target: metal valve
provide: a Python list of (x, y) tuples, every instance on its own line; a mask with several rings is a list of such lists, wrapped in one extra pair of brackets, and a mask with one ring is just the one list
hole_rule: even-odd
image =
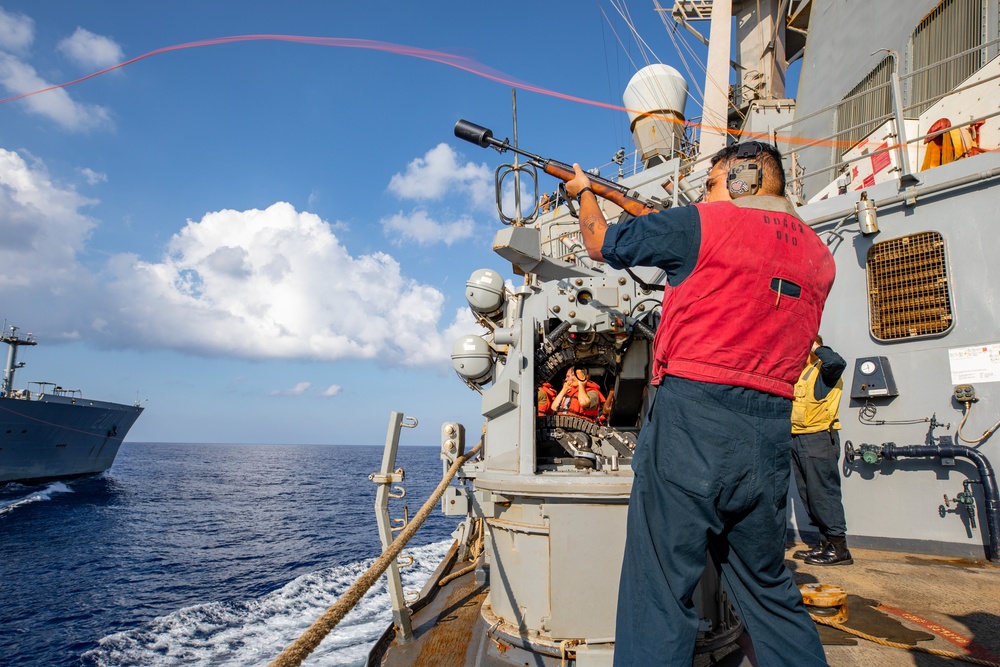
[(882, 448), (878, 446), (862, 444), (861, 449), (861, 455), (866, 464), (877, 464), (882, 458)]
[(963, 483), (963, 491), (958, 494), (955, 498), (949, 499), (946, 493), (944, 496), (944, 503), (946, 508), (950, 508), (952, 502), (954, 502), (957, 508), (964, 506), (969, 518), (971, 528), (976, 530), (975, 506), (975, 498), (970, 489), (970, 485), (979, 482), (971, 480), (965, 480)]
[(884, 445), (876, 445), (863, 443), (856, 449), (851, 441), (846, 441), (844, 446), (846, 463), (850, 464), (854, 462), (858, 456), (866, 463), (872, 465), (880, 463), (884, 457)]

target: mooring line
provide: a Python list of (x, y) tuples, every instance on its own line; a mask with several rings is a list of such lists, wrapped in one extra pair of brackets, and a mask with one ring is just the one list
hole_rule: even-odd
[(269, 667), (298, 667), (350, 611), (392, 563), (433, 510), (460, 467), (469, 459), (477, 454), (483, 446), (483, 439), (476, 446), (463, 456), (457, 457), (443, 477), (438, 486), (414, 517), (376, 561), (355, 582), (336, 602), (332, 605), (294, 642), (269, 664)]

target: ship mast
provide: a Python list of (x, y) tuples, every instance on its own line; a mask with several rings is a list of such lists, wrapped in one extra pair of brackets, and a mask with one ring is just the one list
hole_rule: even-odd
[(713, 0), (711, 7), (711, 22), (700, 136), (699, 161), (709, 158), (727, 145), (729, 94), (730, 49), (732, 20), (732, 0)]
[[(789, 0), (675, 0), (672, 17), (708, 46), (698, 161), (703, 162), (727, 145), (731, 128), (738, 129), (744, 126), (750, 106), (756, 101), (782, 99), (785, 95), (785, 72), (787, 65), (785, 42), (784, 17), (788, 10)], [(710, 39), (705, 39), (690, 23), (710, 20)], [(733, 41), (734, 16), (736, 52), (731, 60), (730, 46)], [(736, 83), (730, 86), (730, 76), (733, 69), (737, 72)]]
[(24, 366), (24, 362), (17, 363), (17, 351), (20, 346), (35, 346), (37, 343), (32, 334), (22, 335), (18, 333), (18, 327), (11, 325), (9, 333), (5, 332), (0, 335), (0, 342), (7, 343), (9, 347), (3, 378), (2, 385), (0, 385), (0, 396), (5, 397), (9, 396), (13, 388), (14, 373), (16, 369)]

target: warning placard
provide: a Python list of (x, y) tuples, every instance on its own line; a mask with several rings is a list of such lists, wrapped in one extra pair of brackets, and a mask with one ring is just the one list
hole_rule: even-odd
[(956, 385), (980, 382), (993, 382), (1000, 381), (1000, 343), (987, 344), (967, 347), (949, 349), (949, 359), (952, 383)]

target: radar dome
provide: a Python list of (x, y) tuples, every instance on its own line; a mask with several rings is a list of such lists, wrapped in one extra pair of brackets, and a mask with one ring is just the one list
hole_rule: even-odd
[(652, 64), (642, 69), (634, 75), (628, 84), (623, 95), (623, 102), (629, 116), (633, 140), (647, 167), (669, 157), (679, 149), (684, 129), (684, 110), (687, 100), (687, 83), (676, 69), (664, 64)]

